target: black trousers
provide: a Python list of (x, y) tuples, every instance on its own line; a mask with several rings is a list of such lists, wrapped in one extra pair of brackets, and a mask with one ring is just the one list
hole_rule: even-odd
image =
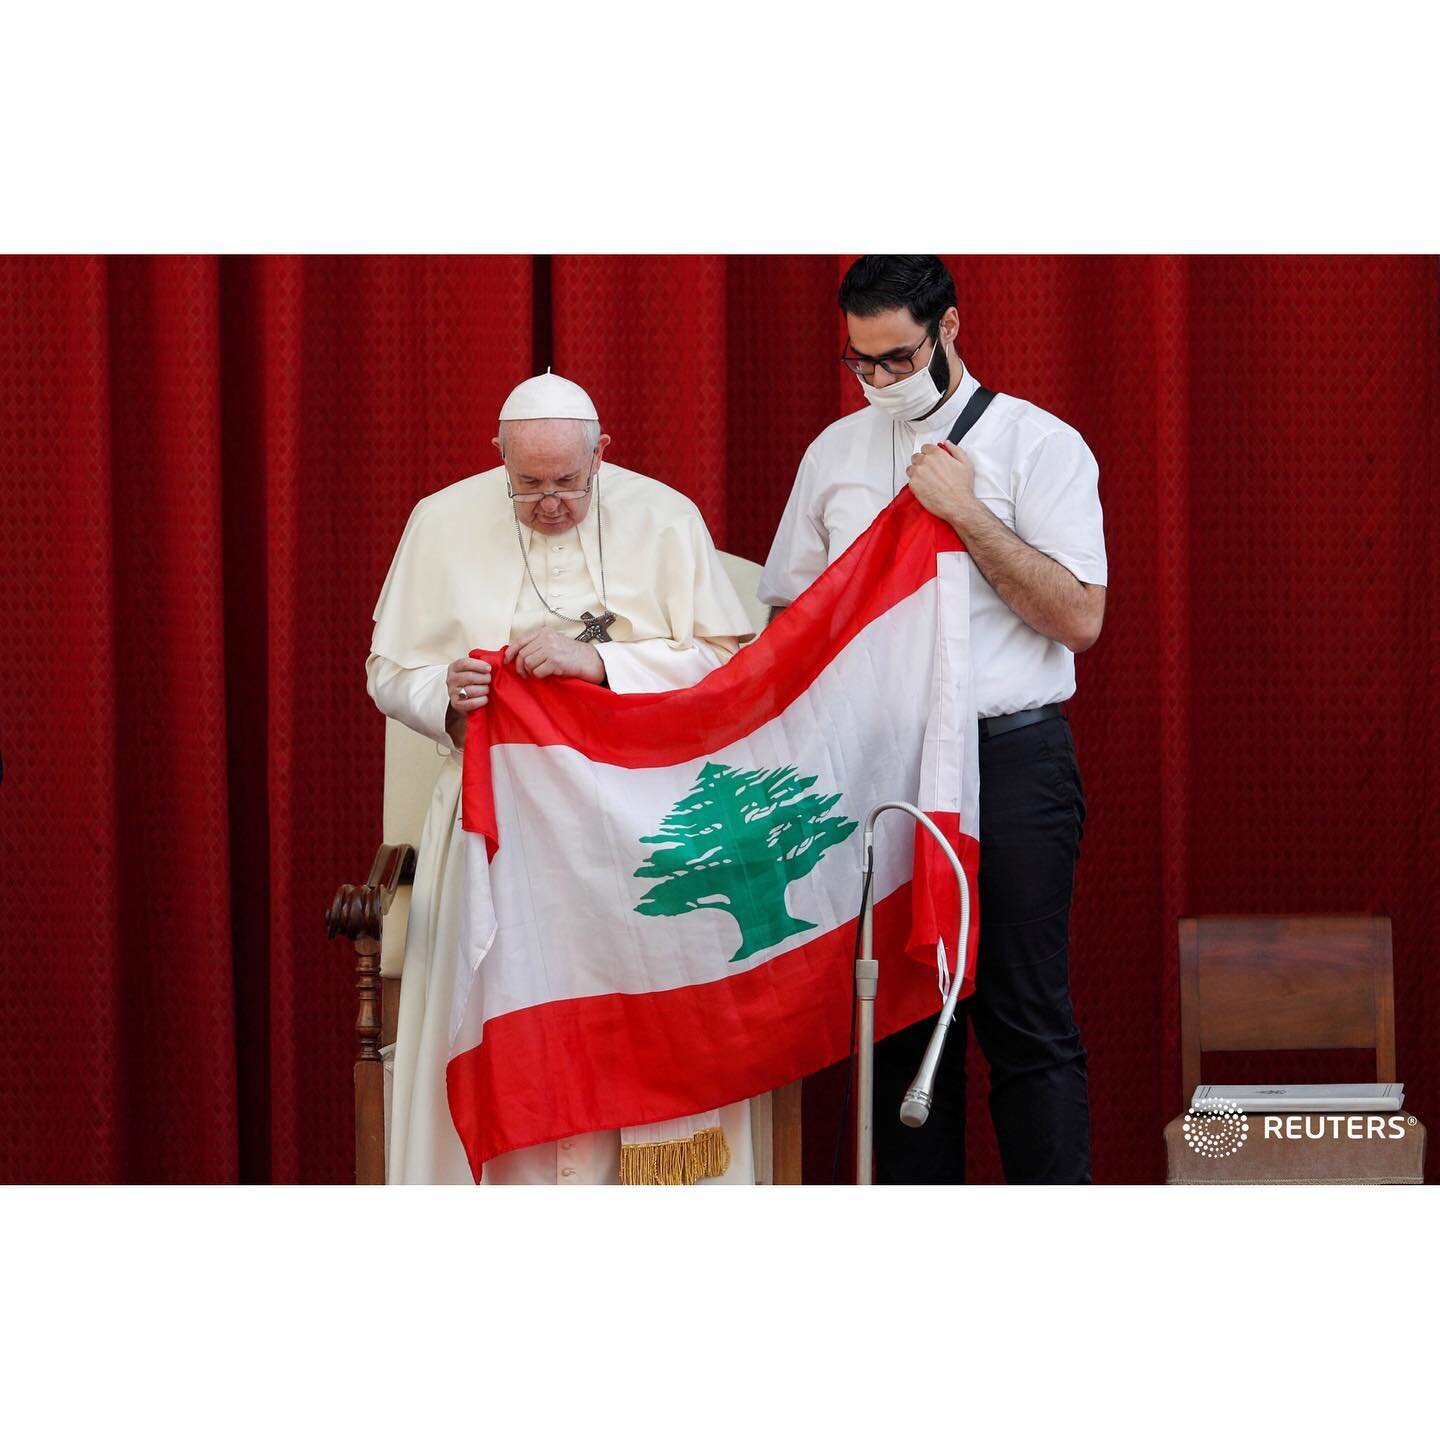
[(874, 1143), (878, 1183), (963, 1183), (965, 1176), (966, 1046), (967, 1020), (973, 1027), (990, 1072), (990, 1108), (1006, 1180), (1011, 1183), (1077, 1183), (1090, 1181), (1090, 1134), (1086, 1056), (1071, 1008), (1068, 972), (1069, 918), (1085, 808), (1069, 722), (1060, 717), (980, 741), (980, 937), (974, 994), (958, 1007), (936, 1079), (931, 1116), (923, 1127), (911, 1130), (898, 1120), (899, 1105), (917, 1070), (934, 1027), (933, 1017), (897, 1033), (876, 1045)]

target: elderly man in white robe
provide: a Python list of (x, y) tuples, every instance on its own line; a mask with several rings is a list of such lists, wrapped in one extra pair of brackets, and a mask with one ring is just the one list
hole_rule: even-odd
[[(449, 1002), (458, 956), (462, 883), (458, 801), (467, 717), (488, 703), (490, 671), (470, 650), (505, 648), (505, 663), (535, 679), (568, 676), (630, 692), (686, 688), (726, 661), (748, 635), (748, 620), (695, 505), (670, 487), (602, 460), (611, 437), (602, 433), (594, 403), (580, 387), (549, 372), (518, 385), (502, 407), (496, 444), (502, 464), (422, 499), (411, 514), (378, 602), (367, 672), (369, 693), (381, 711), (434, 740), (447, 755), (420, 838), (406, 946), (394, 1065), (388, 1171), (389, 1183), (474, 1183), (446, 1098)], [(715, 1112), (625, 1131), (574, 1136), (497, 1157), (485, 1165), (481, 1183), (618, 1183), (622, 1145), (643, 1152), (724, 1130), (720, 1182), (753, 1183), (748, 1101)], [(554, 857), (556, 884), (564, 885), (563, 858)]]

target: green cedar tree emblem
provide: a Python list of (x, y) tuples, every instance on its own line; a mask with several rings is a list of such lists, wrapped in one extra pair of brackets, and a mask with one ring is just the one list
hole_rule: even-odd
[(663, 820), (658, 834), (641, 837), (641, 843), (657, 847), (635, 872), (636, 878), (657, 880), (635, 908), (643, 916), (675, 916), (702, 909), (723, 909), (735, 919), (742, 933), (732, 964), (816, 925), (787, 912), (787, 885), (812, 871), (827, 851), (858, 829), (858, 822), (829, 813), (841, 796), (806, 793), (818, 777), (799, 775), (793, 765), (771, 770), (740, 770), (707, 761), (690, 790)]

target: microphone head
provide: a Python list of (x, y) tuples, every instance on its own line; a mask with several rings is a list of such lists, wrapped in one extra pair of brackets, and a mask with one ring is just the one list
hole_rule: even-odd
[(930, 1101), (928, 1096), (912, 1093), (907, 1094), (900, 1109), (900, 1119), (907, 1127), (916, 1128), (924, 1125), (930, 1113)]

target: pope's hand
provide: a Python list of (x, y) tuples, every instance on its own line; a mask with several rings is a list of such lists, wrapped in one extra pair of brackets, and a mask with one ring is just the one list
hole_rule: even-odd
[(491, 668), (489, 663), (466, 655), (456, 660), (447, 668), (447, 691), (449, 703), (446, 719), (446, 728), (453, 744), (462, 752), (465, 747), (468, 714), (487, 704), (491, 682)]
[(941, 445), (927, 444), (913, 457), (907, 471), (910, 487), (923, 507), (933, 514), (960, 529), (979, 504), (974, 495), (974, 467), (963, 450), (945, 441)]
[(464, 716), (487, 704), (491, 681), (491, 668), (488, 662), (465, 656), (451, 663), (447, 671), (447, 686), (451, 708), (460, 716)]
[(528, 637), (509, 646), (506, 653), (506, 663), (513, 661), (519, 674), (536, 678), (555, 677), (579, 678), (597, 684), (605, 682), (605, 668), (595, 646), (567, 637), (552, 629), (541, 629)]

